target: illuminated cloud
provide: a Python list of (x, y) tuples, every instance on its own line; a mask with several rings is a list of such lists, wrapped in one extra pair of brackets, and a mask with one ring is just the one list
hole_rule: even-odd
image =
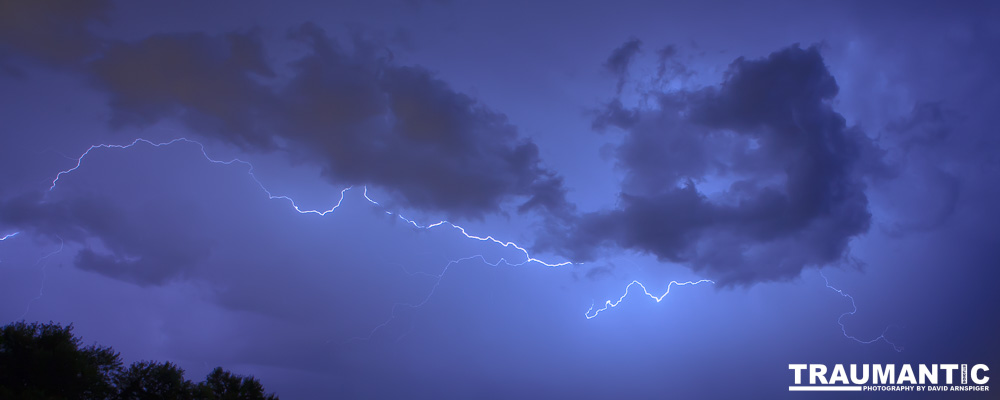
[[(595, 127), (615, 126), (626, 133), (615, 154), (625, 177), (619, 208), (584, 214), (566, 231), (556, 230), (540, 243), (560, 249), (574, 260), (595, 260), (599, 248), (616, 247), (649, 253), (666, 262), (682, 263), (724, 284), (746, 284), (797, 277), (806, 266), (821, 266), (842, 260), (847, 254), (849, 240), (868, 231), (871, 222), (865, 177), (881, 167), (880, 152), (862, 130), (848, 126), (830, 104), (839, 91), (836, 81), (827, 69), (818, 48), (791, 46), (758, 60), (739, 58), (731, 64), (721, 85), (692, 90), (651, 92), (655, 107), (627, 109), (616, 98), (594, 119)], [(701, 189), (721, 180), (727, 185), (711, 196)]]
[(358, 36), (345, 47), (311, 23), (291, 31), (289, 39), (306, 47), (307, 54), (291, 63), (292, 76), (281, 77), (284, 83), (262, 82), (274, 76), (255, 32), (210, 36), (203, 34), (157, 35), (135, 43), (116, 43), (92, 65), (96, 84), (108, 92), (116, 124), (145, 124), (176, 116), (202, 135), (261, 150), (274, 150), (277, 137), (285, 144), (285, 150), (298, 157), (305, 157), (320, 166), (328, 180), (339, 185), (376, 185), (387, 190), (399, 205), (443, 214), (455, 218), (478, 218), (501, 211), (502, 203), (520, 199), (519, 211), (540, 209), (557, 215), (568, 212), (560, 177), (542, 166), (537, 146), (521, 136), (503, 114), (494, 111), (467, 95), (455, 91), (431, 72), (419, 66), (404, 66), (393, 63), (388, 50)]

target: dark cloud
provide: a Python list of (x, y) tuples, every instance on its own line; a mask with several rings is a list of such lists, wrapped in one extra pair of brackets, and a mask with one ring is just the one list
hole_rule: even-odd
[[(605, 68), (614, 73), (618, 80), (616, 97), (596, 110), (588, 110), (587, 115), (592, 117), (591, 124), (593, 129), (599, 132), (603, 132), (610, 126), (614, 126), (624, 129), (628, 129), (638, 122), (639, 115), (638, 110), (626, 108), (621, 101), (620, 96), (624, 85), (629, 78), (628, 73), (628, 68), (636, 54), (640, 51), (641, 42), (637, 39), (632, 39), (614, 51), (605, 64)], [(676, 46), (670, 45), (657, 50), (657, 73), (652, 82), (642, 82), (657, 85), (669, 84), (671, 80), (691, 78), (695, 73), (679, 60), (679, 51)], [(639, 89), (644, 92), (650, 89)], [(653, 92), (657, 91), (654, 87)]]
[(78, 65), (100, 48), (101, 41), (89, 28), (90, 24), (104, 19), (110, 8), (110, 0), (42, 0), (34, 1), (2, 0), (0, 4), (0, 65), (12, 73), (16, 68), (8, 64), (9, 58), (17, 54), (24, 55), (52, 66), (60, 67)]
[(590, 112), (593, 117), (591, 125), (592, 129), (601, 132), (605, 131), (609, 126), (615, 126), (624, 129), (629, 129), (638, 121), (639, 115), (638, 110), (626, 109), (620, 99), (616, 98), (598, 110)]
[(662, 81), (674, 78), (685, 78), (694, 75), (694, 71), (690, 70), (685, 64), (678, 59), (679, 52), (676, 46), (672, 45), (668, 45), (657, 51), (658, 60), (657, 73), (657, 80)]
[(243, 146), (249, 145), (264, 148), (272, 146), (271, 137), (259, 123), (260, 117), (276, 105), (269, 90), (257, 82), (259, 78), (273, 77), (274, 73), (265, 61), (261, 43), (256, 32), (210, 36), (202, 33), (182, 34), (158, 34), (135, 43), (118, 42), (110, 45), (104, 55), (89, 66), (96, 84), (110, 95), (109, 104), (113, 111), (112, 124), (116, 126), (149, 124), (166, 117), (177, 117), (200, 131)]
[(617, 79), (617, 92), (620, 93), (628, 77), (628, 68), (634, 58), (641, 50), (642, 43), (639, 39), (631, 38), (619, 47), (613, 50), (611, 55), (607, 59), (604, 64), (605, 69), (612, 73)]
[(0, 202), (0, 224), (68, 243), (75, 243), (84, 247), (76, 255), (76, 265), (82, 269), (142, 285), (159, 285), (187, 274), (209, 255), (212, 241), (188, 229), (187, 225), (169, 213), (135, 209), (118, 204), (111, 197), (82, 194), (66, 200), (47, 201), (41, 193), (31, 192)]
[[(566, 202), (562, 178), (542, 166), (537, 145), (521, 136), (508, 119), (469, 96), (455, 91), (425, 68), (392, 64), (390, 51), (376, 42), (356, 35), (346, 46), (328, 37), (321, 29), (308, 23), (292, 31), (288, 39), (305, 47), (305, 54), (289, 65), (290, 76), (279, 76), (268, 62), (258, 31), (211, 35), (200, 33), (154, 35), (136, 42), (109, 42), (106, 48), (80, 70), (86, 72), (95, 86), (107, 94), (112, 112), (111, 123), (117, 127), (144, 126), (168, 119), (180, 120), (200, 136), (214, 138), (249, 150), (285, 152), (318, 165), (331, 182), (347, 185), (373, 185), (383, 188), (397, 204), (456, 218), (477, 218), (504, 210), (501, 206), (514, 201), (519, 212), (539, 211), (547, 219), (568, 219), (573, 207)], [(167, 218), (168, 213), (139, 213), (134, 206), (84, 194), (69, 200), (56, 200), (34, 193), (0, 199), (0, 225), (81, 245), (75, 261), (80, 268), (142, 285), (157, 285), (193, 275), (209, 255), (211, 239), (185, 230), (198, 223)]]
[[(610, 245), (650, 253), (665, 261), (683, 263), (727, 285), (794, 278), (804, 267), (838, 262), (846, 256), (850, 239), (868, 231), (870, 220), (864, 177), (880, 167), (880, 152), (862, 131), (847, 126), (843, 117), (831, 109), (830, 102), (839, 91), (816, 46), (804, 49), (794, 45), (759, 60), (738, 59), (732, 63), (721, 86), (688, 91), (654, 93), (659, 107), (629, 111), (637, 116), (617, 125), (627, 133), (617, 152), (618, 164), (626, 173), (618, 209), (585, 214), (559, 238), (543, 239), (540, 244), (559, 248), (576, 260), (594, 259), (598, 248)], [(707, 190), (720, 181), (726, 186), (715, 193)], [(611, 114), (620, 114), (624, 110), (612, 109)]]
[(202, 34), (157, 35), (136, 43), (116, 43), (92, 67), (97, 84), (108, 92), (116, 123), (150, 123), (166, 117), (179, 117), (198, 132), (244, 146), (270, 150), (279, 136), (286, 150), (319, 163), (328, 179), (339, 184), (380, 185), (402, 205), (459, 217), (474, 218), (500, 211), (502, 202), (522, 198), (519, 210), (544, 209), (555, 215), (568, 213), (561, 179), (541, 165), (537, 145), (522, 137), (504, 115), (491, 110), (473, 98), (455, 91), (429, 71), (418, 66), (400, 66), (391, 62), (391, 54), (382, 46), (356, 35), (347, 47), (329, 38), (318, 26), (306, 24), (292, 31), (290, 39), (306, 46), (308, 54), (290, 64), (293, 74), (283, 84), (260, 82), (273, 76), (255, 32), (213, 36)]
[(473, 218), (499, 209), (501, 203), (512, 196), (527, 197), (520, 209), (543, 208), (559, 213), (566, 207), (561, 181), (555, 174), (541, 167), (537, 145), (520, 136), (504, 115), (491, 110), (469, 96), (454, 91), (443, 81), (422, 67), (394, 65), (382, 55), (384, 50), (356, 37), (349, 53), (313, 25), (305, 25), (294, 33), (293, 37), (308, 44), (312, 53), (294, 63), (295, 77), (281, 92), (284, 113), (279, 120), (283, 134), (303, 145), (303, 149), (321, 162), (327, 175), (335, 181), (358, 184), (371, 183), (386, 187), (408, 206)]

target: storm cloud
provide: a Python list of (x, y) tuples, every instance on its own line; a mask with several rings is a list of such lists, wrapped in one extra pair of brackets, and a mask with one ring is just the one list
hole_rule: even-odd
[[(787, 363), (800, 358), (816, 363), (948, 360), (996, 365), (1000, 332), (995, 324), (1000, 186), (996, 70), (1000, 70), (1000, 3), (889, 3), (817, 2), (733, 3), (679, 2), (458, 2), (416, 5), (406, 1), (273, 2), (264, 1), (161, 2), (0, 0), (0, 120), (0, 238), (0, 319), (70, 322), (86, 340), (112, 346), (127, 359), (172, 361), (196, 378), (217, 366), (252, 375), (283, 398), (654, 398), (669, 392), (679, 398), (790, 397)], [(424, 225), (447, 218), (476, 235), (514, 243), (545, 263), (583, 262), (551, 268), (529, 260), (519, 247), (469, 239), (446, 224), (422, 230), (402, 221), (395, 211)], [(163, 143), (180, 136), (201, 142), (93, 148), (78, 166), (76, 158), (94, 144)], [(677, 285), (709, 278), (717, 284)]]
[(423, 67), (395, 65), (388, 50), (357, 35), (345, 47), (314, 24), (305, 24), (291, 31), (288, 39), (305, 47), (307, 54), (289, 64), (293, 75), (276, 80), (256, 32), (236, 33), (216, 37), (203, 34), (160, 34), (135, 43), (116, 43), (92, 67), (95, 83), (109, 94), (116, 125), (147, 124), (177, 116), (200, 134), (258, 150), (274, 150), (276, 138), (283, 138), (284, 150), (317, 163), (331, 182), (346, 185), (376, 185), (384, 188), (402, 205), (458, 218), (480, 218), (486, 214), (501, 212), (502, 203), (520, 198), (519, 211), (538, 209), (565, 214), (568, 208), (559, 176), (542, 166), (537, 146), (522, 136), (503, 114), (493, 111), (470, 96), (455, 91)]
[(201, 33), (179, 34), (158, 34), (134, 43), (118, 42), (111, 44), (101, 57), (88, 66), (96, 85), (107, 92), (112, 113), (111, 124), (115, 127), (148, 125), (165, 118), (178, 118), (202, 134), (217, 137), (234, 144), (262, 149), (273, 148), (273, 142), (269, 133), (261, 129), (259, 116), (275, 105), (272, 93), (257, 80), (274, 77), (274, 73), (266, 62), (259, 36), (255, 31), (214, 36)]
[(79, 66), (102, 45), (102, 41), (91, 29), (91, 25), (106, 20), (106, 15), (111, 7), (110, 1), (104, 0), (63, 1), (58, 0), (43, 0), (39, 1), (0, 1), (0, 66), (8, 72), (20, 74), (21, 70), (11, 63), (11, 58), (22, 55), (50, 66), (58, 67)]
[(641, 50), (642, 42), (638, 39), (632, 38), (613, 51), (604, 64), (604, 68), (611, 73), (617, 78), (617, 92), (620, 94), (628, 78), (628, 69), (633, 60)]
[(211, 253), (212, 240), (190, 228), (192, 220), (198, 220), (197, 216), (189, 215), (184, 218), (178, 218), (159, 210), (151, 213), (149, 207), (121, 204), (113, 198), (92, 193), (79, 194), (71, 198), (46, 201), (42, 193), (30, 192), (0, 202), (0, 224), (13, 227), (45, 237), (54, 242), (83, 244), (75, 259), (76, 267), (140, 285), (160, 285), (186, 276)]
[(147, 126), (166, 119), (180, 120), (199, 134), (252, 150), (272, 151), (280, 147), (298, 159), (303, 155), (321, 167), (329, 181), (345, 185), (376, 185), (388, 191), (397, 204), (456, 218), (478, 218), (501, 211), (501, 205), (516, 200), (520, 212), (539, 208), (551, 215), (566, 215), (571, 207), (567, 204), (561, 178), (543, 166), (536, 144), (521, 136), (505, 115), (454, 89), (423, 67), (394, 64), (388, 48), (357, 35), (345, 45), (327, 36), (321, 28), (308, 23), (290, 31), (287, 40), (305, 47), (307, 54), (290, 63), (291, 76), (278, 76), (270, 63), (257, 30), (211, 35), (203, 33), (161, 33), (134, 42), (101, 40), (86, 28), (108, 10), (107, 2), (88, 2), (65, 8), (54, 2), (30, 3), (16, 2), (4, 6), (11, 9), (1, 15), (18, 18), (18, 23), (4, 23), (0, 38), (5, 54), (18, 54), (48, 63), (70, 65), (87, 74), (95, 86), (107, 94), (112, 113), (111, 125), (118, 128)]
[[(317, 165), (329, 183), (346, 186), (370, 185), (383, 189), (390, 197), (382, 200), (394, 208), (405, 207), (456, 219), (480, 219), (488, 215), (503, 213), (512, 205), (520, 213), (536, 211), (546, 218), (567, 219), (573, 208), (566, 200), (561, 177), (543, 166), (537, 145), (520, 135), (506, 116), (457, 91), (424, 67), (394, 64), (389, 49), (358, 34), (343, 44), (308, 22), (290, 31), (283, 41), (302, 47), (303, 53), (278, 74), (264, 47), (259, 29), (213, 35), (202, 33), (161, 33), (136, 41), (104, 41), (101, 48), (76, 46), (92, 54), (75, 56), (90, 61), (74, 67), (108, 98), (111, 126), (119, 130), (147, 126), (163, 121), (180, 121), (199, 137), (214, 139), (253, 152), (283, 152), (293, 159)], [(88, 199), (56, 201), (33, 195), (9, 199), (0, 208), (4, 224), (85, 245), (75, 261), (79, 267), (144, 285), (158, 285), (186, 275), (208, 254), (208, 245), (178, 234), (167, 220), (156, 224), (162, 237), (150, 237), (121, 218), (124, 210), (113, 202)], [(92, 248), (87, 238), (97, 239), (100, 248)], [(26, 56), (45, 59), (46, 55), (25, 52)]]
[(796, 45), (775, 52), (762, 59), (737, 58), (730, 66), (721, 85), (692, 90), (652, 92), (656, 107), (627, 109), (616, 99), (595, 119), (595, 126), (614, 125), (625, 132), (624, 142), (616, 149), (617, 164), (625, 173), (619, 208), (581, 215), (569, 229), (551, 234), (559, 237), (542, 240), (542, 245), (554, 245), (575, 260), (593, 260), (601, 247), (618, 247), (652, 254), (662, 261), (684, 264), (726, 285), (788, 279), (798, 276), (802, 268), (838, 262), (848, 256), (850, 239), (867, 232), (871, 223), (865, 177), (884, 168), (880, 151), (860, 129), (847, 126), (844, 118), (830, 107), (839, 89), (834, 77), (830, 74), (817, 47), (802, 48)]

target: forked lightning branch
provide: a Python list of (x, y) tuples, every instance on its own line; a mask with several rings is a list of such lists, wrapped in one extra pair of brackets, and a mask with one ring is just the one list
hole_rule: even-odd
[(789, 387), (789, 391), (870, 391), (885, 392), (889, 391), (916, 392), (944, 391), (955, 392), (989, 392), (988, 366), (984, 364), (900, 364), (850, 364), (846, 367), (842, 364), (836, 364), (831, 368), (824, 364), (788, 364), (793, 374), (795, 384)]

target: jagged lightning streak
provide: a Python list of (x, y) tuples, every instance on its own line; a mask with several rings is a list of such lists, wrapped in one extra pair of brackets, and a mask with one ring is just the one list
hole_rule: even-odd
[(0, 242), (5, 241), (14, 237), (18, 235), (21, 232), (12, 232), (14, 233), (7, 234), (2, 237), (0, 237)]
[(201, 142), (185, 138), (178, 138), (165, 142), (156, 143), (146, 139), (139, 138), (127, 145), (101, 144), (91, 146), (75, 160), (77, 164), (69, 169), (59, 172), (51, 183), (49, 191), (53, 190), (62, 176), (70, 173), (80, 168), (84, 159), (91, 151), (102, 148), (111, 149), (128, 149), (133, 147), (140, 143), (144, 143), (156, 147), (168, 146), (179, 142), (189, 143), (197, 145), (205, 159), (212, 163), (224, 165), (241, 164), (248, 168), (247, 173), (252, 179), (268, 197), (271, 200), (283, 200), (288, 201), (293, 208), (298, 212), (304, 214), (314, 214), (322, 216), (335, 211), (341, 204), (344, 198), (344, 193), (352, 188), (348, 187), (341, 191), (341, 195), (339, 201), (330, 208), (326, 210), (303, 210), (297, 205), (293, 199), (287, 196), (272, 194), (255, 175), (254, 170), (254, 166), (249, 162), (237, 158), (227, 161), (213, 159), (209, 156), (205, 147)]
[(679, 286), (696, 285), (703, 283), (715, 283), (714, 281), (706, 279), (702, 279), (697, 281), (690, 281), (682, 282), (672, 281), (668, 284), (665, 292), (659, 296), (650, 293), (646, 287), (641, 282), (634, 280), (626, 286), (625, 293), (616, 301), (607, 300), (602, 308), (594, 310), (594, 304), (589, 308), (585, 314), (586, 319), (590, 319), (595, 318), (599, 313), (608, 309), (615, 307), (628, 296), (630, 288), (635, 285), (641, 287), (645, 294), (654, 300), (658, 303), (662, 301), (670, 292), (671, 288), (675, 285)]
[[(435, 282), (432, 288), (422, 301), (414, 304), (398, 303), (393, 306), (391, 316), (384, 322), (375, 327), (366, 338), (353, 338), (365, 340), (369, 339), (378, 331), (390, 323), (396, 318), (397, 310), (401, 307), (419, 308), (428, 302), (435, 292), (449, 267), (460, 262), (478, 258), (488, 265), (495, 266), (502, 264), (517, 266), (534, 263), (549, 267), (559, 267), (573, 264), (568, 261), (557, 263), (550, 263), (531, 256), (527, 249), (511, 241), (502, 241), (491, 236), (480, 236), (471, 234), (463, 227), (446, 220), (442, 220), (431, 224), (421, 224), (400, 214), (388, 210), (380, 203), (369, 196), (366, 185), (363, 191), (363, 197), (370, 203), (378, 207), (388, 215), (395, 215), (408, 224), (418, 229), (428, 230), (438, 227), (450, 227), (458, 231), (466, 238), (486, 242), (491, 242), (506, 248), (516, 249), (524, 255), (524, 260), (518, 263), (510, 263), (504, 258), (500, 258), (496, 263), (491, 263), (482, 255), (472, 256), (452, 261), (447, 264), (440, 274), (434, 276)], [(76, 163), (73, 167), (58, 173), (51, 183), (49, 191), (54, 190), (62, 176), (70, 173), (80, 168), (84, 159), (95, 149), (129, 149), (141, 143), (156, 147), (168, 146), (177, 143), (188, 143), (197, 145), (204, 158), (212, 163), (226, 165), (241, 164), (247, 167), (247, 173), (262, 191), (272, 200), (278, 199), (288, 201), (295, 211), (302, 214), (313, 214), (321, 216), (334, 212), (341, 206), (346, 193), (351, 187), (342, 190), (338, 202), (327, 210), (305, 210), (299, 207), (291, 197), (280, 195), (274, 195), (257, 177), (254, 173), (254, 166), (249, 162), (237, 158), (227, 161), (215, 159), (209, 156), (205, 146), (201, 142), (185, 138), (179, 138), (164, 142), (156, 143), (146, 139), (139, 138), (126, 145), (103, 144), (93, 145), (75, 159)]]
[[(30, 310), (32, 303), (41, 299), (44, 293), (45, 279), (46, 281), (47, 273), (48, 259), (53, 256), (63, 251), (65, 243), (61, 237), (57, 236), (60, 241), (60, 245), (58, 249), (43, 256), (38, 259), (35, 264), (36, 268), (41, 263), (41, 269), (42, 277), (39, 289), (38, 295), (29, 301), (26, 306), (25, 310), (17, 320), (23, 320)], [(46, 263), (42, 264), (43, 260)]]
[[(225, 165), (242, 164), (248, 168), (247, 173), (263, 192), (272, 200), (287, 200), (297, 212), (303, 214), (315, 214), (321, 216), (331, 213), (338, 209), (343, 202), (345, 194), (351, 187), (342, 190), (338, 202), (327, 210), (303, 210), (288, 196), (272, 194), (254, 174), (254, 167), (250, 162), (235, 158), (229, 161), (217, 160), (209, 156), (205, 147), (201, 142), (185, 138), (178, 138), (165, 142), (156, 143), (146, 139), (139, 138), (126, 145), (102, 144), (92, 145), (76, 159), (76, 165), (69, 169), (59, 172), (51, 183), (49, 191), (53, 190), (62, 176), (70, 173), (80, 168), (84, 159), (92, 151), (96, 149), (128, 149), (142, 143), (157, 147), (168, 146), (179, 142), (189, 143), (197, 145), (205, 159), (212, 163)], [(493, 242), (506, 248), (514, 248), (524, 254), (525, 260), (519, 264), (536, 263), (549, 267), (558, 267), (572, 264), (571, 262), (551, 263), (532, 257), (525, 248), (511, 241), (503, 241), (496, 239), (492, 236), (480, 236), (469, 234), (464, 227), (458, 225), (445, 220), (430, 224), (424, 225), (388, 210), (378, 202), (369, 197), (365, 185), (364, 190), (364, 196), (367, 201), (380, 208), (388, 215), (395, 215), (407, 223), (419, 229), (427, 230), (442, 226), (449, 227), (457, 230), (468, 239)]]
[[(532, 257), (526, 248), (511, 241), (503, 241), (495, 238), (491, 235), (481, 236), (470, 234), (463, 226), (444, 220), (429, 224), (421, 224), (400, 214), (388, 210), (380, 203), (369, 196), (366, 185), (363, 190), (363, 197), (370, 203), (380, 208), (388, 215), (394, 215), (417, 229), (429, 230), (438, 227), (450, 227), (458, 231), (466, 238), (486, 242), (491, 242), (506, 248), (516, 249), (524, 255), (524, 260), (518, 263), (512, 263), (503, 258), (494, 263), (488, 262), (484, 256), (478, 255), (450, 261), (439, 275), (435, 275), (435, 283), (425, 298), (416, 304), (398, 303), (393, 307), (392, 315), (388, 320), (374, 328), (368, 336), (368, 338), (393, 320), (399, 307), (418, 308), (427, 303), (434, 294), (448, 268), (460, 262), (477, 258), (487, 265), (497, 266), (501, 263), (512, 266), (518, 266), (530, 263), (535, 263), (549, 267), (559, 267), (574, 264), (568, 261), (557, 263), (551, 263)], [(139, 138), (126, 145), (104, 144), (93, 145), (75, 159), (76, 163), (73, 167), (58, 173), (51, 183), (49, 191), (54, 190), (62, 177), (80, 168), (84, 159), (95, 149), (128, 149), (140, 144), (147, 144), (154, 147), (161, 147), (183, 142), (197, 145), (204, 158), (211, 163), (226, 165), (241, 164), (247, 167), (247, 173), (262, 191), (272, 200), (287, 200), (294, 210), (301, 214), (313, 214), (321, 216), (334, 212), (341, 206), (346, 193), (351, 187), (341, 190), (337, 203), (325, 210), (314, 209), (308, 210), (300, 208), (293, 199), (287, 196), (273, 194), (257, 177), (254, 172), (254, 167), (250, 162), (235, 158), (228, 161), (213, 159), (208, 153), (205, 146), (201, 142), (185, 138), (178, 138), (165, 142), (158, 143), (145, 139)], [(695, 285), (706, 282), (715, 283), (712, 281), (704, 280), (683, 282), (671, 281), (668, 285), (666, 292), (659, 296), (653, 295), (639, 281), (634, 281), (627, 286), (624, 294), (616, 302), (606, 301), (604, 307), (595, 311), (592, 306), (584, 315), (589, 319), (595, 317), (602, 311), (618, 305), (628, 294), (632, 285), (639, 285), (649, 297), (659, 302), (669, 293), (672, 286)]]
[[(434, 283), (426, 296), (420, 301), (416, 303), (395, 303), (391, 310), (391, 315), (383, 322), (374, 327), (366, 337), (353, 337), (346, 342), (365, 340), (370, 340), (377, 332), (385, 327), (393, 321), (397, 316), (397, 310), (404, 307), (413, 309), (422, 307), (425, 304), (430, 301), (450, 267), (461, 262), (477, 258), (481, 259), (484, 263), (489, 264), (482, 255), (476, 255), (449, 261), (444, 267), (440, 273), (436, 275), (423, 272), (409, 272), (406, 268), (401, 266), (404, 272), (410, 276), (421, 275), (428, 276), (434, 279)], [(402, 335), (395, 340), (401, 340)]]
[[(483, 237), (469, 234), (465, 228), (445, 220), (440, 221), (429, 225), (422, 225), (412, 220), (405, 218), (400, 213), (395, 213), (397, 217), (419, 229), (431, 229), (440, 226), (449, 226), (457, 230), (467, 238), (482, 241), (488, 241), (500, 245), (505, 248), (515, 248), (525, 255), (525, 261), (517, 264), (510, 264), (502, 259), (505, 264), (516, 266), (534, 262), (549, 267), (557, 267), (574, 264), (568, 261), (558, 263), (549, 263), (536, 258), (531, 257), (527, 250), (513, 242), (508, 241), (506, 242), (496, 239), (491, 236), (487, 236)], [(364, 196), (367, 201), (385, 210), (385, 208), (378, 202), (370, 198), (367, 193), (367, 186), (364, 189)], [(392, 211), (384, 211), (388, 215), (394, 215)]]
[(842, 320), (846, 315), (854, 315), (858, 310), (854, 298), (850, 295), (837, 288), (832, 286), (826, 276), (821, 271), (820, 274), (825, 281), (826, 287), (836, 292), (842, 296), (848, 298), (851, 302), (853, 310), (840, 315), (837, 321), (841, 327), (844, 336), (857, 342), (864, 344), (870, 344), (882, 340), (892, 346), (895, 351), (899, 352), (903, 351), (903, 347), (896, 344), (884, 336), (891, 326), (887, 326), (882, 332), (881, 335), (873, 339), (865, 341), (851, 335), (846, 332), (846, 328)]
[[(490, 236), (481, 236), (469, 234), (465, 228), (446, 220), (442, 220), (431, 224), (421, 224), (400, 214), (387, 210), (381, 203), (369, 197), (366, 185), (363, 190), (363, 197), (370, 203), (380, 208), (388, 215), (394, 215), (416, 228), (427, 230), (442, 226), (453, 228), (469, 239), (493, 243), (506, 248), (514, 248), (524, 255), (524, 261), (512, 264), (503, 258), (494, 263), (489, 262), (482, 254), (449, 261), (438, 275), (424, 274), (433, 277), (435, 281), (429, 292), (419, 303), (397, 303), (393, 306), (391, 316), (384, 322), (376, 326), (367, 337), (358, 337), (351, 340), (367, 340), (395, 319), (398, 308), (419, 308), (428, 302), (433, 296), (450, 267), (462, 262), (477, 258), (487, 265), (496, 266), (503, 264), (514, 266), (535, 263), (550, 267), (558, 267), (572, 264), (571, 262), (551, 263), (532, 257), (526, 248), (511, 241), (502, 241)], [(91, 146), (75, 160), (76, 164), (72, 168), (59, 172), (51, 183), (49, 190), (54, 190), (62, 177), (80, 168), (84, 159), (95, 149), (128, 149), (142, 143), (155, 147), (167, 146), (182, 142), (197, 145), (204, 158), (211, 163), (226, 165), (239, 164), (246, 166), (248, 175), (271, 200), (283, 200), (288, 202), (297, 213), (304, 214), (313, 214), (321, 216), (334, 212), (342, 205), (346, 193), (351, 187), (343, 188), (336, 204), (325, 210), (314, 209), (308, 210), (300, 208), (292, 198), (284, 195), (274, 195), (257, 177), (254, 172), (254, 167), (250, 162), (235, 158), (228, 161), (214, 159), (208, 155), (206, 148), (201, 142), (185, 138), (178, 138), (165, 142), (158, 143), (140, 138), (126, 145), (100, 144)], [(695, 285), (716, 282), (706, 279), (694, 281), (670, 281), (664, 293), (658, 296), (651, 293), (641, 282), (634, 280), (627, 285), (624, 294), (615, 301), (606, 300), (603, 307), (595, 310), (593, 304), (585, 313), (586, 319), (592, 319), (607, 309), (617, 307), (628, 295), (633, 286), (638, 285), (648, 297), (659, 303), (669, 294), (673, 286)], [(885, 337), (888, 327), (877, 337), (867, 341), (848, 334), (842, 319), (857, 312), (857, 307), (853, 297), (829, 284), (828, 279), (821, 273), (828, 288), (851, 300), (853, 310), (840, 315), (838, 322), (845, 337), (863, 344), (869, 344), (882, 340), (889, 344), (898, 352), (904, 349)], [(4, 235), (0, 241), (15, 237), (19, 232)], [(44, 259), (62, 250), (62, 244), (59, 250), (42, 258)]]
[[(465, 261), (478, 259), (484, 264), (494, 267), (498, 267), (502, 264), (513, 267), (525, 265), (528, 261), (517, 263), (512, 263), (501, 257), (497, 262), (490, 262), (482, 254), (475, 255), (452, 260), (447, 263), (439, 274), (432, 274), (420, 271), (416, 272), (410, 272), (404, 266), (400, 265), (404, 272), (408, 275), (412, 276), (421, 275), (430, 277), (434, 279), (434, 283), (426, 296), (420, 301), (416, 303), (396, 303), (393, 305), (390, 317), (372, 329), (366, 337), (353, 337), (346, 342), (370, 340), (377, 332), (385, 327), (393, 321), (397, 316), (397, 310), (403, 308), (416, 309), (421, 307), (431, 300), (444, 277), (450, 268)], [(396, 338), (397, 342), (407, 334), (406, 333)]]

